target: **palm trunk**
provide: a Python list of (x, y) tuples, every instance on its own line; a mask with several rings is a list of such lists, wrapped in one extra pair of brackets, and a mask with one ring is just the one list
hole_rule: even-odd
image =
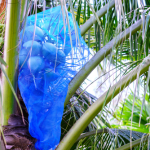
[[(19, 45), (18, 41), (19, 37), (18, 36), (20, 24), (20, 11), (21, 5), (20, 0), (8, 0), (7, 6), (6, 25), (5, 34), (4, 53), (4, 59), (7, 64), (8, 67), (7, 68), (5, 67), (4, 69), (10, 81), (14, 88), (15, 90), (17, 86), (17, 72), (18, 54), (18, 49)], [(4, 75), (2, 75), (2, 98), (3, 120), (2, 124), (5, 125), (7, 125), (8, 121), (9, 118), (12, 113), (14, 113), (15, 107), (15, 101), (14, 96), (7, 79), (6, 79)]]

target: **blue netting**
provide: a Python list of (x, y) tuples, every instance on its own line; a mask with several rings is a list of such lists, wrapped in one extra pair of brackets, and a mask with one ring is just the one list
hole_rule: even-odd
[[(38, 140), (35, 145), (36, 149), (44, 150), (53, 149), (57, 146), (60, 140), (61, 130), (61, 121), (63, 113), (64, 105), (69, 83), (76, 74), (87, 61), (89, 58), (89, 51), (87, 46), (81, 36), (79, 28), (77, 25), (79, 37), (79, 41), (76, 33), (75, 35), (75, 28), (73, 22), (73, 18), (71, 13), (67, 13), (70, 27), (71, 38), (72, 42), (72, 48), (71, 45), (69, 31), (66, 15), (65, 13), (62, 15), (61, 7), (59, 6), (40, 13), (28, 17), (25, 30), (20, 32), (20, 36), (22, 40), (19, 56), (19, 75), (18, 82), (20, 91), (23, 99), (27, 108), (29, 115), (29, 131), (32, 136)], [(37, 17), (35, 28), (34, 26), (36, 17)], [(34, 42), (33, 37), (35, 31)]]

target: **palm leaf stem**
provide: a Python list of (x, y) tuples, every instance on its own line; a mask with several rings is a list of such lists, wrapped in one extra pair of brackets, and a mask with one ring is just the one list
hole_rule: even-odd
[[(20, 8), (21, 6), (20, 1), (16, 0), (8, 0), (7, 5), (6, 27), (5, 34), (4, 56), (4, 61), (6, 62), (8, 67), (7, 68), (5, 67), (4, 69), (10, 81), (13, 86), (15, 90), (17, 86), (17, 64), (16, 66), (18, 59), (17, 55), (18, 45), (18, 37), (20, 22)], [(14, 96), (7, 79), (3, 73), (2, 78), (2, 103), (3, 115), (3, 125), (7, 125), (9, 117), (13, 113), (15, 109), (14, 100)]]
[(144, 137), (134, 141), (132, 141), (132, 144), (130, 143), (124, 145), (116, 149), (117, 150), (128, 150), (134, 148), (136, 146), (140, 145), (141, 143), (146, 141), (147, 140), (147, 136), (149, 135), (144, 136)]
[[(95, 16), (93, 16), (87, 20), (81, 27), (80, 30), (81, 30), (81, 34), (82, 36), (91, 28), (94, 23), (96, 23), (97, 20)], [(100, 18), (104, 16), (107, 12), (108, 10), (112, 9), (115, 5), (115, 0), (113, 0), (107, 4), (101, 9), (96, 13), (96, 17), (97, 16)]]
[(139, 76), (148, 71), (150, 64), (150, 56), (147, 56), (143, 61), (143, 62), (136, 67), (130, 72), (126, 75), (121, 78), (117, 83), (112, 86), (110, 86), (109, 90), (104, 93), (96, 102), (91, 105), (88, 109), (78, 120), (70, 130), (67, 134), (62, 140), (59, 145), (58, 144), (57, 150), (63, 150), (70, 149), (72, 146), (76, 141), (80, 135), (88, 125), (94, 118), (103, 108), (106, 105), (119, 93), (124, 89), (137, 78), (138, 74)]
[(91, 73), (98, 64), (112, 52), (113, 48), (117, 47), (117, 45), (126, 40), (130, 35), (130, 34), (132, 35), (137, 32), (137, 31), (141, 29), (142, 23), (142, 19), (136, 22), (136, 23), (132, 25), (123, 32), (122, 32), (117, 36), (114, 38), (96, 53), (82, 68), (72, 80), (69, 85), (68, 88), (68, 92), (65, 100), (65, 104), (63, 105), (67, 106), (66, 105), (69, 101), (72, 96), (76, 91), (89, 74)]
[(104, 128), (105, 129), (101, 129), (94, 131), (92, 131), (81, 134), (79, 138), (76, 140), (78, 141), (86, 137), (92, 136), (92, 135), (104, 133), (108, 133), (110, 131), (108, 129)]

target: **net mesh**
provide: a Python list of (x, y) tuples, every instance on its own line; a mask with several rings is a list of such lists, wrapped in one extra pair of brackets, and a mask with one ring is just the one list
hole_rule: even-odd
[(29, 115), (29, 131), (32, 136), (37, 139), (35, 146), (36, 149), (41, 149), (46, 150), (51, 149), (55, 149), (58, 144), (60, 140), (61, 130), (61, 121), (63, 113), (64, 106), (64, 102), (67, 94), (68, 85), (72, 79), (81, 68), (89, 59), (89, 50), (86, 44), (82, 38), (80, 34), (80, 30), (78, 26), (74, 26), (72, 14), (68, 12), (66, 13), (62, 11), (61, 6), (59, 6), (28, 17), (27, 20), (25, 29), (21, 31), (20, 35), (21, 43), (19, 55), (19, 74), (18, 83), (21, 94), (27, 108)]

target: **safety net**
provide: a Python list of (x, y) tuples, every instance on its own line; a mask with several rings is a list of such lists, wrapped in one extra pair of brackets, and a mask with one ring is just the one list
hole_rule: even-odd
[(20, 37), (21, 43), (19, 55), (19, 72), (18, 83), (21, 95), (27, 108), (29, 115), (28, 119), (29, 121), (29, 131), (32, 136), (37, 139), (35, 146), (36, 149), (42, 150), (55, 149), (59, 143), (61, 134), (61, 123), (64, 107), (64, 102), (67, 94), (68, 88), (69, 83), (77, 73), (89, 59), (89, 50), (86, 44), (80, 34), (80, 30), (78, 26), (74, 20), (72, 14), (66, 11), (64, 7), (63, 9), (59, 6), (44, 11), (28, 17), (26, 22), (26, 26), (20, 33)]

